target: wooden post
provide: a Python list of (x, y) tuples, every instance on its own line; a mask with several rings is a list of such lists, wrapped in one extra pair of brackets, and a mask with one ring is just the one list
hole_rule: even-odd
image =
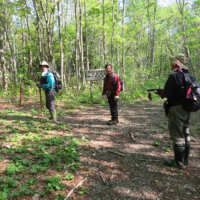
[(91, 80), (90, 83), (90, 85), (91, 97), (93, 103), (93, 85)]
[(40, 101), (41, 111), (42, 117), (43, 119), (43, 115), (42, 104), (42, 99), (41, 92), (41, 88), (39, 88), (40, 97)]
[(20, 105), (22, 106), (24, 104), (23, 93), (23, 83), (21, 83), (20, 86)]

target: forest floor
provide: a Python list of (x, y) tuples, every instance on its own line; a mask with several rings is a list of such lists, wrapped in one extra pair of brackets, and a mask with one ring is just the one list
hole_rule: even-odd
[[(164, 166), (164, 159), (173, 158), (172, 143), (169, 139), (169, 135), (167, 125), (167, 117), (165, 117), (161, 101), (150, 102), (142, 99), (129, 103), (119, 102), (118, 108), (119, 114), (119, 124), (115, 126), (110, 126), (106, 124), (110, 117), (110, 113), (108, 105), (104, 106), (82, 104), (81, 107), (74, 109), (69, 109), (66, 104), (57, 101), (58, 121), (52, 123), (47, 120), (42, 119), (39, 111), (40, 107), (38, 102), (27, 99), (23, 107), (16, 104), (18, 102), (7, 103), (1, 99), (0, 116), (0, 192), (0, 199), (21, 199), (34, 200), (45, 199), (47, 200), (64, 199), (73, 188), (83, 180), (82, 185), (74, 190), (69, 199), (80, 200), (108, 200), (157, 199), (183, 200), (200, 199), (200, 159), (199, 155), (200, 147), (200, 143), (199, 112), (192, 114), (190, 127), (191, 135), (191, 147), (190, 164), (181, 170)], [(70, 159), (65, 158), (68, 155)]]

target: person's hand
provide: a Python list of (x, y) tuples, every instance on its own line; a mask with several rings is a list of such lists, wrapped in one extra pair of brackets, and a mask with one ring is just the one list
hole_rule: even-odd
[(117, 101), (119, 98), (119, 96), (114, 96), (115, 101)]
[(37, 83), (36, 85), (38, 88), (42, 88), (42, 84), (41, 83)]

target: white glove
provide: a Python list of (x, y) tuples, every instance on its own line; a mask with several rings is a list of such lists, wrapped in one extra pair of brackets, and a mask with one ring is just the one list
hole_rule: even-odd
[(119, 99), (119, 96), (114, 96), (115, 101)]

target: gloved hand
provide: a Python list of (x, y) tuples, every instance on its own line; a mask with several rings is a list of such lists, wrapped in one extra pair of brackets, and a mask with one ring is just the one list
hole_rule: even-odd
[(114, 96), (115, 101), (117, 101), (119, 98), (119, 96)]
[(36, 85), (38, 88), (42, 88), (42, 84), (41, 83), (37, 83)]

